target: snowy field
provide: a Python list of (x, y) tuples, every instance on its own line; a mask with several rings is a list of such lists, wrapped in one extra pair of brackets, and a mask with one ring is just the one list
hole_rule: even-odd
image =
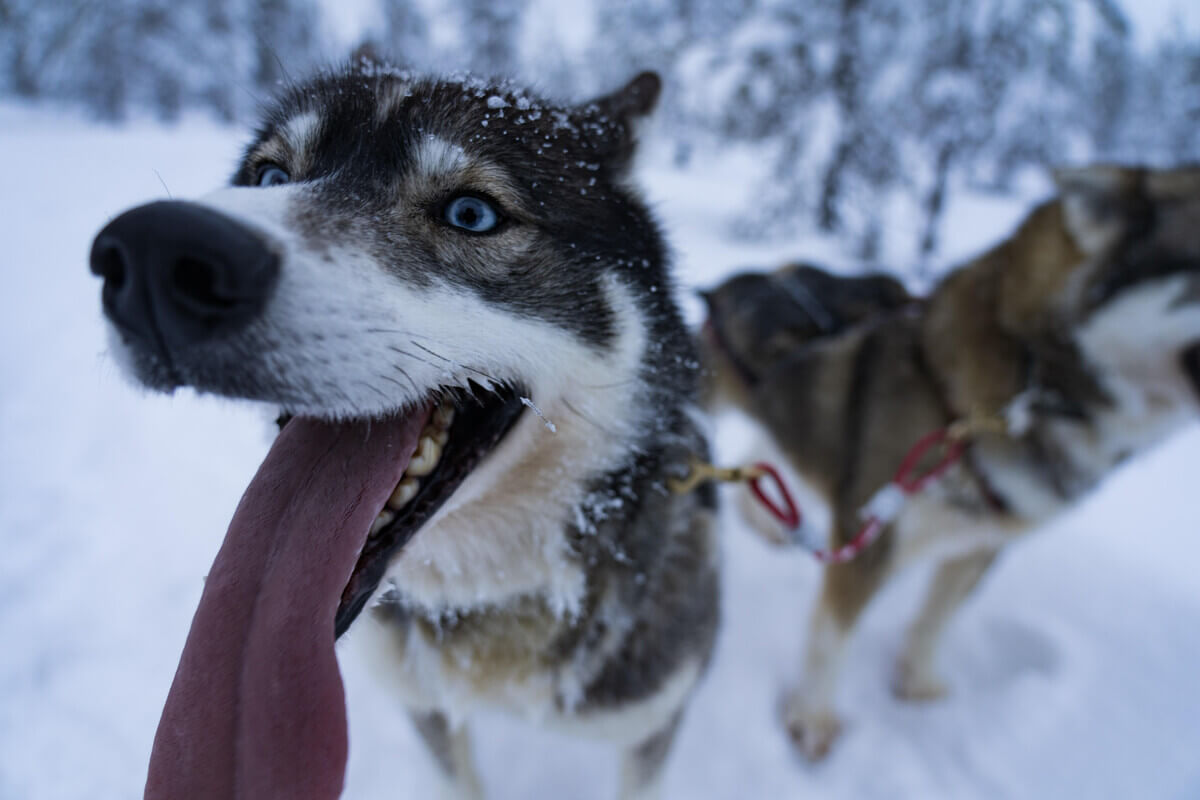
[[(90, 238), (109, 216), (132, 204), (162, 196), (191, 197), (211, 188), (229, 174), (241, 134), (194, 118), (172, 129), (138, 122), (121, 129), (90, 126), (74, 117), (0, 106), (0, 235), (4, 289), (0, 293), (0, 706), (0, 799), (140, 797), (153, 731), (210, 563), (241, 491), (268, 447), (261, 413), (209, 398), (148, 396), (123, 382), (105, 351), (97, 282), (86, 271)], [(726, 566), (725, 624), (714, 666), (685, 722), (666, 780), (669, 798), (1200, 798), (1200, 518), (1195, 499), (1200, 433), (1193, 431), (1126, 471), (1080, 512), (1010, 551), (950, 631), (942, 661), (955, 690), (948, 700), (921, 708), (898, 704), (887, 690), (891, 659), (921, 586), (917, 573), (893, 587), (869, 613), (854, 644), (840, 698), (850, 727), (827, 764), (810, 768), (794, 759), (774, 718), (775, 698), (793, 674), (818, 571), (805, 556), (767, 551), (729, 514), (724, 527)], [(735, 159), (705, 175), (676, 173), (651, 157), (642, 176), (678, 250), (684, 286), (704, 286), (740, 264), (772, 264), (784, 255), (830, 256), (819, 247), (755, 250), (721, 236), (720, 214), (747, 183)], [(615, 791), (615, 755), (595, 743), (557, 739), (508, 718), (483, 718), (475, 732), (482, 769), (493, 798), (611, 798)], [(372, 693), (359, 664), (346, 660), (352, 736), (347, 798), (390, 800), (430, 796), (434, 774), (402, 714)], [(949, 247), (965, 254), (1004, 232), (1020, 211), (1010, 204), (979, 201), (948, 220)], [(723, 419), (718, 448), (734, 455), (744, 422)]]

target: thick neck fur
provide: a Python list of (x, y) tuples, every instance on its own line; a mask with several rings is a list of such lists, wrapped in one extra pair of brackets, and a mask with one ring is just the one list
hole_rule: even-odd
[[(615, 476), (636, 476), (647, 457), (657, 463), (692, 432), (683, 411), (693, 400), (695, 357), (671, 307), (658, 316), (668, 329), (659, 332), (629, 287), (613, 280), (610, 295), (619, 323), (617, 340), (609, 352), (594, 354), (585, 365), (562, 365), (569, 375), (559, 386), (535, 396), (541, 416), (529, 410), (503, 443), (470, 477), (435, 518), (414, 538), (391, 568), (380, 591), (390, 591), (404, 603), (431, 615), (503, 605), (521, 597), (541, 597), (556, 614), (576, 614), (585, 594), (587, 564), (568, 537), (571, 530), (578, 538), (628, 527), (599, 525), (603, 520), (622, 518), (637, 508)], [(601, 550), (617, 553), (620, 542), (594, 542)], [(673, 452), (674, 459), (686, 462), (686, 456)]]

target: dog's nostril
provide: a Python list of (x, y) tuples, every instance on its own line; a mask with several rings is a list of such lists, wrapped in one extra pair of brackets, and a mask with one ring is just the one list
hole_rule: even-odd
[(127, 269), (125, 259), (120, 249), (114, 245), (101, 250), (93, 264), (93, 271), (104, 279), (107, 287), (118, 292), (125, 284), (127, 277)]
[(220, 286), (220, 268), (209, 262), (183, 255), (172, 264), (170, 279), (171, 284), (181, 297), (209, 310), (218, 310), (232, 307), (237, 304), (237, 300), (222, 292)]

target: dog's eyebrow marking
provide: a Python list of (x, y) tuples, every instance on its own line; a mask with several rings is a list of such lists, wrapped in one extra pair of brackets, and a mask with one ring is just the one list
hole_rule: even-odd
[(396, 81), (381, 86), (377, 92), (376, 124), (382, 124), (391, 118), (404, 101), (412, 94), (413, 84), (408, 81)]
[(317, 112), (310, 110), (297, 114), (278, 125), (264, 141), (255, 148), (252, 159), (263, 161), (272, 161), (298, 172), (307, 169), (311, 160), (311, 151), (320, 132), (322, 120)]
[(463, 147), (431, 134), (424, 137), (418, 142), (413, 155), (413, 170), (416, 176), (427, 179), (441, 177), (464, 169), (471, 163)]
[(317, 111), (308, 110), (291, 118), (279, 128), (277, 134), (291, 150), (295, 159), (301, 163), (307, 162), (310, 150), (314, 144), (320, 132), (322, 121)]
[(410, 165), (401, 182), (418, 187), (418, 191), (432, 191), (436, 193), (449, 188), (484, 191), (494, 196), (509, 212), (520, 211), (526, 214), (532, 213), (528, 202), (511, 176), (502, 166), (489, 160), (473, 157), (460, 145), (433, 134), (427, 134), (413, 147)]

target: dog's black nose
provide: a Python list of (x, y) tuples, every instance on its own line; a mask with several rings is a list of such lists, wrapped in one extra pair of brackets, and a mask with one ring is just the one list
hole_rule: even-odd
[(263, 309), (279, 276), (279, 260), (259, 235), (242, 224), (218, 212), (196, 204), (172, 201), (153, 203), (134, 208), (117, 217), (95, 237), (90, 256), (91, 272), (104, 278), (102, 295), (105, 312), (119, 327), (163, 355), (243, 327)]

